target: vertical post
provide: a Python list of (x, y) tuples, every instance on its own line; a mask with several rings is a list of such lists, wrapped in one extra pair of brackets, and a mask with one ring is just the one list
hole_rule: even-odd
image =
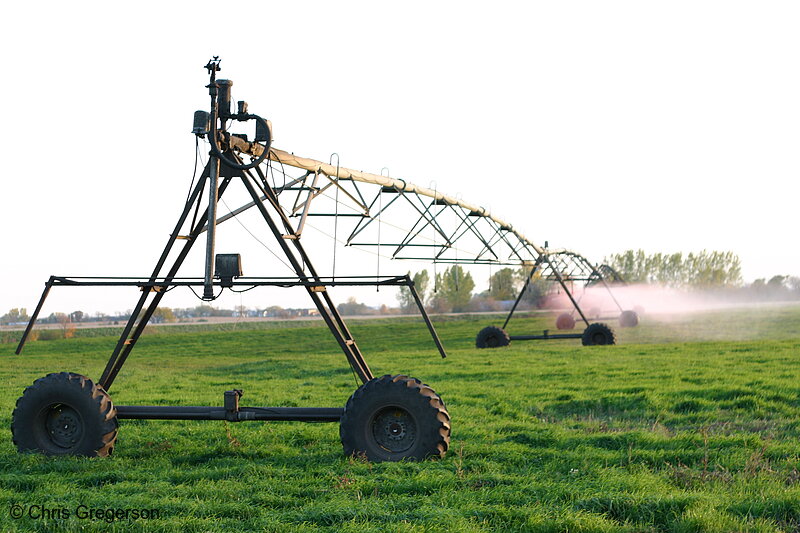
[(527, 278), (520, 291), (515, 301), (510, 310), (502, 327), (505, 330), (513, 315), (516, 309), (527, 289), (529, 285), (531, 278), (534, 274), (536, 268), (535, 266), (530, 275)]
[(218, 182), (220, 167), (220, 161), (213, 153), (210, 160), (209, 193), (209, 198), (207, 216), (207, 232), (206, 257), (204, 283), (203, 300), (209, 301), (214, 299), (212, 280), (213, 276), (215, 240), (215, 233), (217, 213), (218, 191)]
[(46, 283), (45, 288), (34, 312), (30, 319), (22, 337), (21, 338), (15, 351), (16, 356), (20, 354), (27, 339), (34, 326), (52, 286), (54, 282), (54, 278), (52, 275)]
[(407, 274), (405, 278), (409, 289), (427, 326), (432, 337), (442, 358), (446, 358), (446, 353), (439, 337), (430, 319), (418, 294), (416, 290), (413, 282)]
[(561, 287), (564, 289), (565, 293), (573, 305), (580, 317), (586, 325), (588, 327), (590, 324), (579, 305), (568, 288), (563, 278), (557, 268), (553, 264), (548, 254), (545, 259), (549, 265), (551, 270), (552, 271)]
[(542, 256), (539, 256), (531, 270), (530, 274), (527, 276), (522, 288), (515, 301), (501, 329), (506, 329), (507, 326), (527, 289), (529, 285), (531, 280), (536, 273), (541, 264), (542, 260)]

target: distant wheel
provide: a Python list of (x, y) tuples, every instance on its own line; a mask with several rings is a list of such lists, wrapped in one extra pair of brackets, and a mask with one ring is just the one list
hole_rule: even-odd
[(357, 389), (349, 399), (340, 422), (340, 436), (346, 456), (365, 455), (369, 461), (399, 461), (404, 459), (421, 460), (430, 457), (443, 457), (448, 449), (450, 440), (450, 417), (444, 403), (434, 390), (417, 379), (402, 375), (386, 375), (369, 381)]
[(562, 313), (557, 317), (556, 321), (556, 325), (557, 329), (562, 330), (570, 330), (574, 328), (576, 323), (574, 317), (567, 313)]
[(103, 388), (93, 383), (89, 378), (75, 373), (63, 372), (47, 374), (25, 389), (22, 396), (18, 399), (12, 415), (11, 429), (14, 443), (20, 452), (39, 452), (48, 455), (107, 456), (112, 453), (117, 435), (118, 427), (115, 409), (110, 398)]
[(600, 345), (614, 345), (616, 341), (614, 333), (605, 323), (592, 323), (584, 331), (582, 337), (582, 343), (585, 346)]
[(619, 323), (621, 327), (635, 327), (639, 324), (639, 319), (638, 315), (636, 311), (630, 310), (625, 310), (620, 314), (619, 319)]
[(482, 329), (478, 334), (476, 338), (476, 348), (493, 348), (510, 345), (510, 336), (501, 328), (494, 326), (489, 326)]

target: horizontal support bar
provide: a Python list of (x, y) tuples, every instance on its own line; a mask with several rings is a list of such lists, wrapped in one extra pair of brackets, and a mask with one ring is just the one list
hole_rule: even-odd
[(338, 422), (343, 414), (344, 408), (275, 407), (240, 407), (238, 411), (228, 411), (224, 407), (206, 406), (122, 406), (116, 406), (117, 418), (122, 419), (188, 420), (225, 420), (234, 422), (250, 420), (263, 421), (294, 421), (317, 422)]
[[(308, 213), (307, 216), (312, 217), (357, 217), (364, 218), (370, 215), (355, 213)], [(290, 215), (295, 218), (301, 215)]]
[[(213, 281), (213, 287), (230, 287), (275, 286), (279, 287), (300, 286), (312, 287), (319, 286), (344, 286), (409, 285), (406, 276), (378, 277), (374, 276), (342, 277), (337, 276), (336, 278), (305, 279), (291, 278), (237, 278), (231, 282)], [(76, 278), (54, 277), (52, 286), (133, 286), (143, 288), (160, 288), (188, 286), (204, 286), (202, 278), (175, 278), (168, 282), (163, 280), (146, 280), (127, 278)]]
[(520, 266), (519, 261), (506, 261), (475, 259), (450, 259), (442, 258), (436, 259), (432, 257), (406, 256), (401, 256), (399, 255), (392, 258), (399, 260), (409, 260), (428, 261), (440, 264), (487, 264), (503, 266)]
[(435, 244), (409, 243), (372, 243), (360, 242), (358, 243), (349, 243), (350, 246), (361, 246), (400, 247), (418, 247), (443, 248), (448, 248), (453, 245), (449, 243)]
[(546, 332), (542, 335), (519, 335), (509, 336), (510, 340), (514, 341), (535, 340), (567, 339), (581, 339), (583, 335), (578, 333), (574, 334), (550, 334)]
[[(67, 282), (76, 282), (73, 280), (115, 280), (132, 281), (141, 280), (141, 277), (103, 276), (53, 276), (54, 281)], [(296, 276), (243, 276), (236, 278), (247, 281), (258, 280), (294, 280), (303, 279)], [(366, 275), (354, 276), (336, 276), (335, 279), (350, 280), (354, 280), (375, 278), (375, 275)], [(204, 280), (200, 277), (173, 277), (169, 279), (180, 281), (189, 281)], [(401, 276), (378, 276), (382, 279), (395, 279), (404, 278), (405, 274)], [(163, 277), (152, 278), (152, 282), (157, 283), (167, 279)], [(329, 276), (320, 276), (319, 279), (324, 281), (334, 279)]]

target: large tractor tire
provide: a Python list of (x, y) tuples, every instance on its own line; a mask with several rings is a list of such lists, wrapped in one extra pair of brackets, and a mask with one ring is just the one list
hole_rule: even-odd
[(557, 317), (556, 322), (556, 328), (559, 330), (569, 330), (574, 329), (576, 323), (574, 317), (568, 313), (562, 313)]
[(443, 457), (448, 449), (450, 440), (450, 417), (444, 403), (434, 390), (417, 379), (402, 375), (385, 375), (369, 381), (357, 389), (349, 399), (340, 422), (340, 435), (345, 455), (350, 456), (364, 456), (371, 461), (423, 460), (429, 457)]
[(600, 345), (615, 345), (616, 339), (613, 330), (603, 323), (592, 323), (584, 331), (582, 337), (582, 344), (585, 346)]
[(511, 341), (509, 335), (501, 328), (494, 326), (489, 326), (482, 329), (478, 334), (476, 338), (476, 348), (495, 348), (509, 345)]
[(638, 315), (636, 311), (630, 310), (625, 310), (620, 314), (619, 319), (619, 323), (621, 327), (635, 327), (639, 324), (639, 319)]
[(63, 372), (47, 374), (25, 389), (22, 396), (18, 399), (12, 415), (11, 429), (14, 443), (20, 452), (37, 452), (49, 455), (107, 456), (112, 453), (117, 435), (118, 425), (115, 409), (110, 398), (103, 388), (93, 383), (89, 378), (75, 373)]

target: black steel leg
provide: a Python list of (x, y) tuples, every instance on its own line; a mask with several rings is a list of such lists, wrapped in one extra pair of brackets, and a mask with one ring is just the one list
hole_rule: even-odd
[(410, 277), (406, 274), (405, 278), (408, 283), (407, 287), (408, 287), (428, 328), (442, 358), (446, 358), (446, 353), (439, 337), (429, 317)]
[(532, 279), (541, 263), (541, 255), (537, 260), (532, 269), (530, 273), (526, 278), (525, 282), (512, 307), (501, 329), (506, 329), (507, 325), (511, 319), (515, 311), (528, 287), (531, 279)]
[[(325, 287), (321, 285), (318, 287), (306, 286), (308, 293), (326, 324), (343, 351), (351, 366), (361, 381), (365, 383), (374, 377), (359, 349), (330, 298)], [(302, 264), (292, 251), (265, 206), (250, 180), (245, 176), (243, 182), (260, 212), (296, 273), (301, 280), (320, 281), (317, 275), (297, 238), (292, 240), (303, 260)], [(273, 197), (273, 192), (269, 188), (264, 191), (268, 196), (269, 201), (274, 205), (277, 199)], [(309, 267), (310, 276), (304, 272), (303, 264)], [(325, 302), (319, 297), (321, 292)], [(278, 214), (283, 215), (279, 208)], [(284, 226), (289, 221), (284, 220)]]
[[(131, 316), (104, 371), (99, 383), (105, 390), (109, 389), (118, 373), (159, 304), (165, 293), (165, 290), (157, 291), (155, 296), (150, 303), (130, 336), (138, 315), (147, 299), (149, 292), (143, 292), (135, 311)], [(165, 287), (174, 278), (197, 238), (205, 226), (208, 209), (205, 214), (197, 221), (184, 246), (164, 280)], [(153, 273), (151, 281), (156, 279), (173, 245), (177, 239), (180, 229), (185, 222), (196, 198), (202, 190), (203, 186), (199, 183), (192, 198), (188, 203), (172, 235)], [(221, 197), (232, 178), (228, 175), (219, 187), (218, 197)]]
[(54, 278), (52, 275), (46, 283), (45, 288), (34, 312), (30, 319), (21, 339), (15, 351), (18, 356), (21, 352), (26, 340), (33, 328), (41, 310), (53, 284)]

